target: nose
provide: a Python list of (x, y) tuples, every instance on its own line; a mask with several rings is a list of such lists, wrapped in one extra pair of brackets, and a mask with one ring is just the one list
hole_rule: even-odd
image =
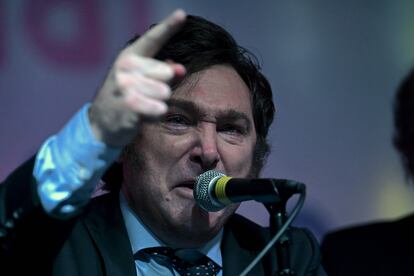
[(191, 152), (190, 157), (191, 161), (198, 163), (202, 170), (206, 170), (215, 169), (217, 165), (220, 160), (220, 155), (218, 150), (216, 125), (212, 123), (206, 123), (200, 127), (197, 136), (197, 140)]

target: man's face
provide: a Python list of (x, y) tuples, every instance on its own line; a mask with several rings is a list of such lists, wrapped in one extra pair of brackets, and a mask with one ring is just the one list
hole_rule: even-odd
[(123, 191), (130, 205), (148, 227), (162, 240), (171, 246), (184, 247), (196, 247), (206, 242), (216, 235), (227, 219), (239, 206), (234, 204), (218, 212), (206, 212), (197, 205), (193, 197), (193, 185), (196, 177), (207, 170), (213, 169), (234, 177), (245, 177), (249, 174), (252, 164), (253, 151), (256, 141), (256, 132), (253, 119), (249, 89), (233, 68), (226, 66), (218, 65), (192, 75), (173, 93), (167, 114), (158, 122), (140, 124), (140, 132), (132, 146), (130, 153), (123, 157), (124, 177)]

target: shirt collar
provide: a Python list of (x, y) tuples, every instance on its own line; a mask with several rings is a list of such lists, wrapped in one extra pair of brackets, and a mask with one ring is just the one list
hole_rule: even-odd
[[(142, 249), (150, 247), (166, 246), (163, 242), (156, 237), (143, 223), (140, 219), (130, 208), (127, 203), (125, 198), (120, 191), (120, 205), (121, 211), (125, 224), (131, 245), (133, 253), (137, 252)], [(215, 262), (221, 266), (222, 266), (222, 258), (220, 248), (221, 241), (223, 236), (223, 229), (217, 235), (198, 250), (202, 253), (206, 255)]]

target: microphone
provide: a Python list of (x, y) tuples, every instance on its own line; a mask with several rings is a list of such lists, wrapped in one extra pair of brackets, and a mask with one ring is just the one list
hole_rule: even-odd
[(304, 192), (306, 188), (304, 184), (296, 181), (284, 179), (273, 179), (267, 178), (259, 179), (233, 178), (214, 170), (210, 170), (198, 176), (193, 193), (195, 199), (198, 205), (205, 210), (211, 212), (219, 211), (230, 204), (250, 200), (255, 200), (264, 203), (274, 203), (285, 202), (294, 194), (300, 193)]

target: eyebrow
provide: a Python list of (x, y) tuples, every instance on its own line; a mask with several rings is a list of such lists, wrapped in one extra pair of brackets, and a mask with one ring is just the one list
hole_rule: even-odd
[[(250, 131), (251, 127), (251, 122), (249, 118), (245, 113), (231, 109), (228, 109), (224, 110), (219, 110), (217, 115), (216, 117), (226, 121), (235, 121), (240, 120), (244, 121), (246, 128), (246, 130)], [(182, 109), (182, 110), (196, 115), (199, 117), (201, 117), (203, 113), (201, 109), (194, 103), (193, 102), (179, 99), (168, 99), (167, 103), (169, 107), (174, 107)]]

